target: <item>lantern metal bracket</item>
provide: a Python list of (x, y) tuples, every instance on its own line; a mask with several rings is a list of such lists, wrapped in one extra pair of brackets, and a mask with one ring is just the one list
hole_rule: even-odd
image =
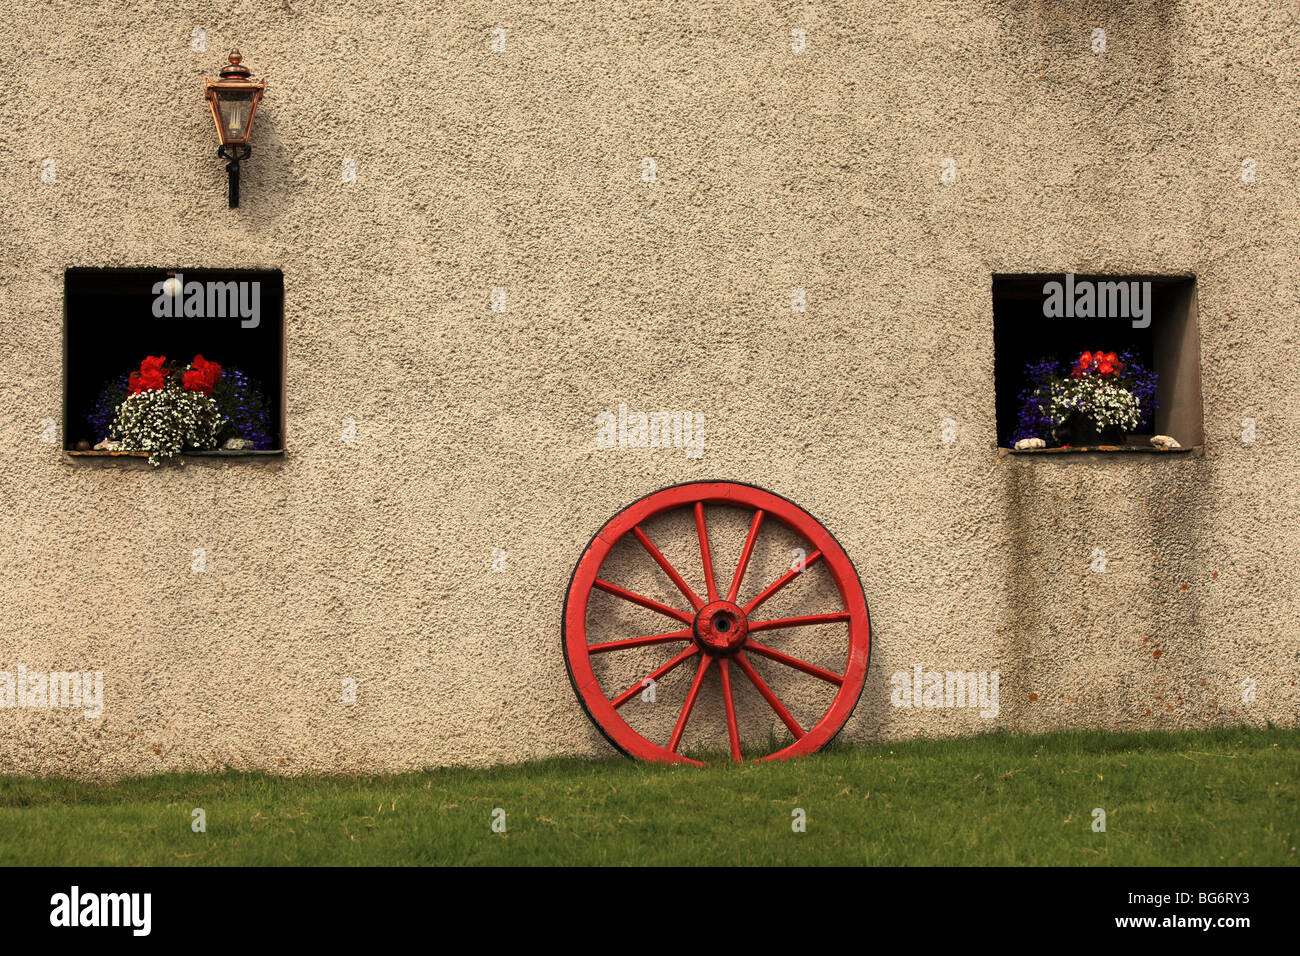
[(239, 180), (240, 162), (251, 156), (251, 145), (223, 145), (218, 148), (218, 157), (229, 161), (226, 167), (228, 175), (229, 209), (239, 208)]

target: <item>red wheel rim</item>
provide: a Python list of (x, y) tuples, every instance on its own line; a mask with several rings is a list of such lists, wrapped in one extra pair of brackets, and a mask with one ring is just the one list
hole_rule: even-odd
[[(741, 761), (744, 744), (738, 726), (734, 687), (747, 683), (794, 738), (793, 742), (756, 758), (763, 761), (810, 754), (829, 742), (848, 720), (861, 694), (869, 664), (870, 636), (868, 608), (857, 572), (836, 539), (814, 517), (783, 497), (754, 486), (731, 482), (701, 482), (672, 486), (639, 499), (615, 516), (594, 536), (574, 570), (566, 599), (562, 639), (570, 680), (588, 716), (616, 748), (630, 756), (649, 761), (702, 763), (677, 752), (699, 698), (711, 693), (721, 696), (731, 758)], [(619, 712), (651, 681), (658, 681), (682, 667), (695, 670), (672, 731), (665, 741), (652, 740), (638, 732)], [(802, 571), (796, 565), (741, 603), (741, 589), (754, 552), (762, 548), (762, 529), (775, 521), (809, 546)], [(816, 721), (802, 727), (752, 665), (758, 657), (778, 664), (802, 677), (835, 686), (834, 698)], [(657, 632), (589, 644), (588, 613), (593, 590), (660, 614), (668, 625)], [(600, 570), (616, 544), (625, 539), (635, 542), (675, 588), (676, 601), (658, 601), (602, 577)], [(768, 600), (817, 565), (828, 570), (841, 606), (819, 614), (769, 617), (761, 611)], [(694, 512), (695, 540), (692, 550), (699, 569), (694, 587), (642, 528), (646, 522), (679, 508)], [(845, 653), (842, 668), (820, 667), (780, 651), (778, 636), (789, 629), (832, 624)], [(746, 508), (751, 516), (736, 568), (715, 568), (709, 534), (708, 505)], [(661, 663), (632, 686), (603, 688), (593, 666), (593, 656), (617, 653), (634, 648), (662, 650)], [(673, 541), (669, 549), (681, 567), (686, 542)]]

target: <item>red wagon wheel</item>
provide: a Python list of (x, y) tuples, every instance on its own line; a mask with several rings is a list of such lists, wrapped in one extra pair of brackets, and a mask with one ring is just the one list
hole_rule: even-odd
[[(610, 520), (593, 538), (575, 568), (567, 594), (563, 627), (563, 646), (570, 679), (588, 715), (614, 746), (629, 756), (652, 761), (700, 763), (677, 752), (685, 730), (712, 672), (723, 703), (731, 757), (743, 759), (734, 689), (737, 682), (748, 681), (793, 736), (794, 742), (757, 757), (764, 761), (813, 753), (829, 741), (847, 721), (858, 701), (868, 669), (870, 644), (868, 610), (862, 587), (850, 559), (832, 535), (813, 517), (789, 500), (755, 486), (729, 482), (699, 482), (669, 487), (638, 500)], [(619, 712), (647, 686), (688, 662), (696, 671), (668, 740), (659, 743), (640, 734)], [(677, 626), (662, 633), (588, 643), (588, 609), (594, 589), (672, 619)], [(834, 698), (821, 717), (805, 729), (752, 666), (753, 654), (835, 687)], [(635, 539), (681, 595), (671, 606), (602, 578), (600, 570), (613, 549), (623, 538)], [(742, 604), (739, 596), (762, 528), (783, 525), (809, 546), (805, 558), (765, 586)], [(826, 613), (774, 618), (762, 614), (763, 604), (819, 562), (828, 570), (841, 606)], [(845, 655), (837, 673), (772, 648), (786, 628), (834, 624)], [(676, 568), (643, 530), (649, 520), (681, 508), (693, 512), (695, 531), (689, 544), (693, 566), (696, 552), (705, 587), (694, 590), (680, 571), (687, 544), (667, 549), (679, 559)], [(752, 513), (737, 567), (716, 575), (705, 506), (714, 505), (736, 506)], [(662, 663), (631, 685), (603, 689), (593, 668), (593, 657), (664, 644)]]

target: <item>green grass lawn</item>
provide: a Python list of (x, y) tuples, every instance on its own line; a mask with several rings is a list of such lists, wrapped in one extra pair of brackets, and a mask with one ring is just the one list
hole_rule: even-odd
[[(448, 769), (392, 776), (286, 778), (240, 773), (147, 777), (104, 786), (61, 780), (0, 777), (0, 865), (521, 864), (1091, 864), (1140, 865), (1296, 864), (1300, 825), (1300, 730), (1231, 730), (1171, 734), (1062, 733), (1038, 737), (993, 736), (833, 748), (807, 759), (781, 763), (672, 768), (622, 760), (558, 760), (482, 770)], [(191, 810), (206, 810), (206, 833), (191, 831)], [(496, 807), (506, 811), (506, 833), (494, 833), (490, 823)], [(1106, 811), (1106, 833), (1092, 832), (1094, 807)], [(806, 813), (806, 833), (791, 829), (796, 807)]]

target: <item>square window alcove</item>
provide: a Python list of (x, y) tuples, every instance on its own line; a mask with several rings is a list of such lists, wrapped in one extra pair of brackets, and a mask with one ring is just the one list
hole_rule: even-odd
[[(1027, 364), (1045, 359), (1057, 360), (1062, 366), (1075, 362), (1083, 351), (1131, 352), (1157, 376), (1155, 395), (1157, 407), (1146, 427), (1125, 437), (1123, 446), (1050, 448), (1044, 451), (1160, 451), (1150, 445), (1151, 435), (1168, 435), (1179, 441), (1182, 451), (1198, 450), (1203, 444), (1199, 338), (1195, 277), (1189, 276), (1051, 274), (1018, 274), (993, 276), (994, 362), (998, 447), (1008, 450), (1019, 436), (1020, 393), (1028, 386)], [(1133, 283), (1150, 283), (1148, 296), (1143, 296), (1145, 315), (1136, 315), (1126, 296)], [(1078, 308), (1061, 308), (1069, 290), (1075, 292)], [(1094, 293), (1091, 305), (1086, 302), (1084, 283), (1091, 283)], [(1050, 284), (1059, 283), (1059, 298), (1048, 302), (1058, 289)], [(1042, 438), (1052, 445), (1049, 435), (1035, 435)]]
[(142, 453), (92, 450), (107, 437), (116, 407), (127, 393), (128, 376), (149, 356), (163, 356), (182, 369), (198, 355), (222, 367), (222, 376), (212, 394), (229, 420), (223, 438), (242, 438), (253, 446), (236, 450), (186, 451), (187, 455), (238, 456), (273, 455), (283, 453), (284, 364), (283, 273), (275, 270), (148, 269), (106, 269), (72, 268), (65, 271), (63, 448), (71, 455), (137, 455)]

